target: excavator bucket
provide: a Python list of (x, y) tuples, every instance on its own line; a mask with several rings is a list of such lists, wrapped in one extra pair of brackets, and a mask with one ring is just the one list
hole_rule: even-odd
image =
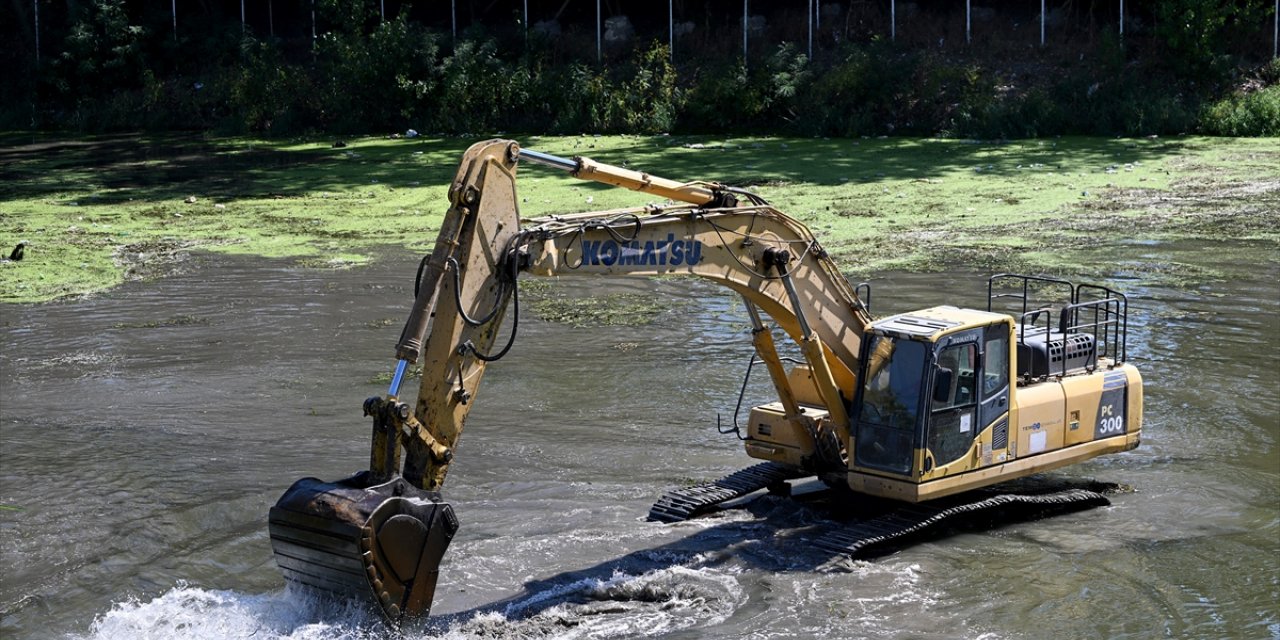
[(269, 512), (269, 534), (277, 563), (288, 581), (355, 599), (373, 602), (390, 623), (398, 623), (404, 618), (428, 615), (433, 598), (441, 559), (459, 526), (451, 506), (441, 500), (439, 493), (420, 490), (399, 477), (376, 485), (367, 471), (337, 482), (324, 482), (311, 477), (296, 481)]

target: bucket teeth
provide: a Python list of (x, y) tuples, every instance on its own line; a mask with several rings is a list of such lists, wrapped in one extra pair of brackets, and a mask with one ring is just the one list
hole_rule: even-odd
[(369, 484), (365, 473), (332, 483), (310, 478), (299, 479), (280, 499), (269, 513), (269, 530), (276, 561), (287, 581), (374, 604), (392, 622), (429, 613), (441, 559), (459, 525), (451, 507), (435, 493), (419, 490), (400, 479), (377, 485)]

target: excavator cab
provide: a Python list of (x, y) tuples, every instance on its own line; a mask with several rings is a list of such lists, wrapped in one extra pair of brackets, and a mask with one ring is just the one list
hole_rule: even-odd
[(863, 376), (852, 433), (858, 446), (854, 447), (854, 467), (877, 473), (917, 479), (939, 467), (950, 465), (970, 452), (978, 435), (1008, 413), (1010, 318), (995, 313), (989, 317), (947, 318), (959, 314), (972, 316), (981, 312), (942, 307), (910, 315), (899, 316), (872, 326), (862, 362), (874, 363)]
[[(1126, 301), (1123, 295), (1104, 287), (1032, 276), (1000, 274), (989, 279), (989, 299), (1012, 298), (1022, 305), (1011, 314), (946, 306), (935, 307), (878, 320), (867, 329), (860, 357), (859, 383), (850, 414), (850, 459), (847, 482), (854, 491), (914, 503), (929, 501), (1136, 447), (1141, 435), (1142, 381), (1137, 369), (1125, 362)], [(1064, 292), (1059, 308), (1030, 308), (1027, 292), (1034, 285)], [(1020, 294), (993, 293), (999, 285), (1012, 282)]]

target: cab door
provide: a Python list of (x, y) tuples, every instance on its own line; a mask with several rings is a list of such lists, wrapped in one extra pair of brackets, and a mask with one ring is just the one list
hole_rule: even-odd
[(980, 359), (981, 330), (972, 330), (946, 337), (938, 347), (931, 390), (927, 445), (930, 455), (925, 462), (925, 472), (955, 462), (970, 451), (974, 438), (979, 431), (978, 419)]
[[(1008, 324), (999, 323), (984, 328), (983, 347), (981, 360), (980, 387), (980, 400), (978, 416), (979, 433), (992, 425), (1009, 412), (1010, 378), (1010, 333)], [(1007, 420), (1003, 434), (993, 434), (993, 449), (1003, 448), (1007, 442)]]

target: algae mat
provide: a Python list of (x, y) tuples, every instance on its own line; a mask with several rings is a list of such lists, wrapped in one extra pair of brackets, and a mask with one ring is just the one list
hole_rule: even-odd
[[(990, 270), (1012, 269), (1101, 277), (1129, 269), (1177, 285), (1218, 277), (1210, 270), (1178, 264), (1100, 264), (1089, 259), (1091, 249), (1120, 242), (1209, 238), (1276, 243), (1280, 238), (1280, 140), (1188, 137), (1127, 139), (1082, 138), (994, 141), (897, 138), (867, 140), (664, 136), (516, 136), (525, 146), (562, 155), (582, 155), (675, 179), (715, 181), (750, 188), (810, 226), (853, 279), (890, 269), (921, 270), (956, 264)], [(182, 269), (185, 255), (200, 250), (294, 258), (303, 267), (336, 268), (366, 262), (390, 245), (425, 251), (447, 205), (445, 190), (463, 150), (477, 138), (381, 138), (274, 141), (198, 136), (113, 136), (76, 139), (10, 134), (0, 136), (0, 248), (28, 242), (25, 261), (0, 263), (0, 302), (32, 302), (94, 293), (129, 279), (160, 277)], [(644, 205), (645, 195), (582, 182), (538, 167), (523, 167), (519, 185), (522, 216)]]

